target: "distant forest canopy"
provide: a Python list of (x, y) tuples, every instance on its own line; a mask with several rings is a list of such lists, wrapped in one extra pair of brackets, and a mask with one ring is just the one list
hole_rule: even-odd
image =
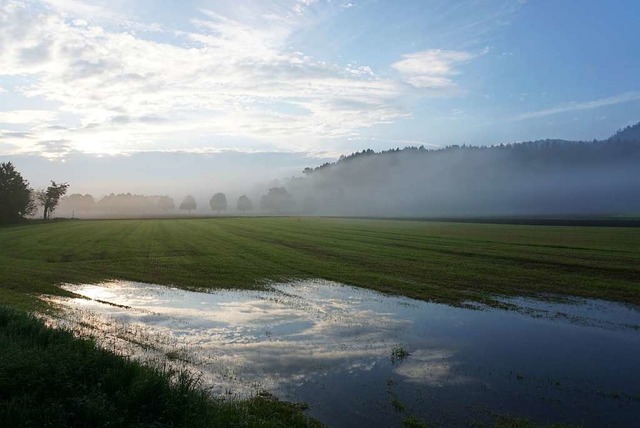
[(96, 200), (90, 195), (73, 194), (61, 200), (57, 216), (96, 217), (157, 216), (193, 213), (205, 214), (238, 213), (420, 217), (521, 216), (554, 215), (640, 215), (640, 123), (621, 130), (607, 140), (586, 142), (559, 140), (546, 140), (482, 147), (462, 145), (436, 149), (409, 147), (377, 152), (370, 149), (344, 156), (335, 162), (304, 169), (302, 176), (255, 186), (254, 190), (242, 196), (217, 193), (206, 197), (186, 195), (174, 200), (168, 196), (151, 196), (128, 194), (108, 195)]
[[(605, 143), (630, 143), (629, 146), (634, 146), (633, 142), (640, 144), (640, 122), (634, 125), (625, 127), (606, 140), (580, 141), (573, 141), (558, 139), (549, 139), (516, 143), (503, 144), (490, 146), (452, 145), (443, 148), (429, 149), (422, 146), (417, 147), (413, 146), (391, 149), (379, 152), (369, 149), (347, 155), (340, 156), (339, 160), (333, 163), (327, 162), (315, 168), (307, 168), (302, 172), (307, 175), (315, 171), (349, 161), (362, 156), (383, 156), (389, 154), (403, 152), (435, 153), (450, 152), (460, 150), (496, 151), (505, 149), (519, 152), (525, 157), (531, 157), (533, 149), (537, 155), (551, 154), (555, 159), (558, 154), (568, 154), (567, 146), (580, 146), (576, 153), (587, 154), (587, 148), (592, 149), (588, 155), (594, 155), (594, 148), (606, 146), (608, 150), (614, 146)], [(625, 145), (615, 144), (616, 149), (622, 149)]]
[(308, 213), (337, 215), (426, 216), (552, 215), (591, 215), (640, 214), (640, 123), (621, 130), (607, 140), (586, 142), (547, 140), (484, 147), (468, 146), (451, 146), (439, 149), (408, 147), (379, 152), (368, 150), (341, 157), (337, 162), (304, 169), (304, 178), (292, 178), (286, 187), (302, 205), (301, 210)]
[(154, 215), (166, 213), (175, 208), (174, 200), (167, 196), (154, 195), (150, 196), (126, 193), (117, 195), (112, 193), (97, 200), (90, 194), (72, 194), (61, 199), (57, 212), (57, 216), (64, 217), (104, 217), (126, 215)]
[[(95, 218), (155, 216), (174, 215), (179, 212), (190, 214), (198, 208), (198, 201), (193, 195), (186, 195), (178, 205), (171, 197), (164, 195), (145, 195), (126, 193), (117, 194), (112, 193), (97, 200), (90, 194), (72, 194), (61, 199), (55, 214), (60, 217)], [(247, 195), (241, 195), (235, 204), (228, 204), (226, 194), (218, 192), (212, 196), (206, 209), (210, 208), (214, 212), (218, 214), (229, 212), (247, 213), (253, 211), (253, 202)], [(260, 209), (264, 212), (278, 213), (291, 208), (292, 204), (287, 205), (286, 201), (274, 200), (273, 194), (291, 197), (283, 187), (273, 187), (260, 199)], [(200, 210), (200, 214), (207, 211)], [(201, 206), (205, 205), (201, 200)]]

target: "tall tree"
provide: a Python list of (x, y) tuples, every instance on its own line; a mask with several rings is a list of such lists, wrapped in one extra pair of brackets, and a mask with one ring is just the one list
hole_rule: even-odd
[(218, 212), (226, 210), (227, 206), (227, 201), (226, 197), (224, 193), (215, 193), (210, 200), (210, 206), (213, 211), (217, 211)]
[(183, 210), (187, 210), (190, 214), (192, 210), (195, 210), (197, 206), (195, 199), (192, 195), (187, 195), (184, 199), (179, 208), (179, 209)]
[(28, 183), (15, 168), (11, 162), (4, 162), (0, 164), (0, 224), (16, 222), (28, 215), (35, 213), (36, 206), (31, 196), (32, 192)]
[(166, 212), (175, 208), (174, 202), (173, 199), (167, 196), (162, 196), (158, 199), (157, 206), (161, 211)]
[(289, 211), (295, 206), (295, 202), (291, 194), (283, 187), (274, 187), (269, 189), (268, 193), (262, 196), (260, 202), (260, 207), (264, 210), (279, 213)]
[(36, 192), (36, 198), (37, 200), (43, 208), (43, 219), (45, 220), (49, 219), (52, 212), (54, 212), (61, 198), (66, 194), (69, 184), (67, 183), (62, 183), (58, 184), (54, 181), (51, 181), (51, 185), (44, 190), (40, 190)]
[(253, 209), (252, 200), (245, 195), (241, 195), (243, 196), (240, 196), (237, 202), (237, 210), (241, 212), (250, 211)]

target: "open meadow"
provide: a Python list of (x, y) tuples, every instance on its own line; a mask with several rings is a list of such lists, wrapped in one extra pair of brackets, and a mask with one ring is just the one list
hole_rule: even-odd
[(67, 294), (56, 285), (63, 283), (92, 283), (113, 279), (121, 279), (189, 288), (257, 288), (269, 281), (308, 278), (320, 278), (424, 300), (457, 304), (470, 300), (492, 303), (495, 294), (532, 296), (541, 293), (562, 294), (640, 304), (640, 228), (505, 225), (326, 218), (262, 218), (70, 221), (0, 228), (0, 268), (2, 272), (0, 291), (3, 301), (29, 308), (38, 294)]
[[(365, 423), (374, 426), (446, 426), (473, 423), (480, 425), (529, 426), (579, 422), (587, 414), (591, 425), (615, 421), (625, 426), (640, 402), (640, 391), (626, 368), (634, 367), (640, 324), (640, 228), (519, 225), (304, 217), (222, 217), (201, 219), (58, 221), (0, 228), (0, 417), (16, 426), (55, 420), (54, 426), (159, 423), (169, 426), (306, 426), (322, 422), (332, 426)], [(70, 332), (47, 329), (23, 310), (61, 317), (74, 332), (90, 329), (92, 340), (78, 340)], [(119, 356), (146, 355), (140, 363)], [(570, 360), (578, 353), (591, 356), (584, 360)], [(233, 393), (234, 401), (218, 398)], [(617, 366), (605, 363), (616, 357)]]

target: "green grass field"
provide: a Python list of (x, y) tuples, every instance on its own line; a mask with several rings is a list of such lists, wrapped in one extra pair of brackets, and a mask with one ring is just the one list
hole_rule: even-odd
[(257, 288), (267, 281), (282, 281), (292, 278), (322, 278), (416, 298), (456, 304), (468, 299), (491, 303), (492, 295), (534, 295), (538, 293), (554, 293), (612, 300), (640, 304), (640, 228), (534, 226), (320, 218), (213, 218), (201, 219), (67, 221), (0, 228), (0, 299), (15, 306), (32, 307), (38, 294), (65, 294), (56, 284), (96, 282), (111, 279), (122, 279), (194, 288)]
[(606, 299), (640, 304), (640, 228), (563, 227), (317, 218), (215, 218), (200, 219), (65, 221), (0, 228), (0, 420), (12, 426), (272, 426), (304, 426), (317, 423), (305, 417), (298, 406), (265, 397), (239, 402), (222, 402), (198, 389), (192, 378), (135, 363), (98, 348), (92, 341), (77, 339), (69, 332), (49, 330), (38, 320), (14, 308), (44, 310), (46, 305), (37, 298), (43, 294), (66, 294), (58, 285), (62, 283), (92, 283), (115, 278), (193, 288), (256, 288), (269, 282), (300, 278), (322, 278), (406, 296), (455, 304), (471, 299), (492, 304), (494, 295), (527, 295), (554, 293)]

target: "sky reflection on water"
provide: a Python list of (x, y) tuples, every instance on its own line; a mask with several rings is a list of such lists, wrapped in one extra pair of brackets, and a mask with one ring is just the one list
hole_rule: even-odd
[[(63, 287), (89, 299), (53, 299), (66, 308), (67, 325), (97, 337), (102, 345), (120, 353), (145, 358), (165, 356), (202, 375), (203, 383), (217, 394), (244, 396), (266, 389), (287, 400), (309, 402), (309, 413), (331, 426), (365, 425), (372, 426), (394, 426), (411, 415), (435, 425), (458, 425), (473, 421), (491, 424), (499, 415), (525, 417), (540, 423), (569, 422), (592, 426), (632, 426), (640, 412), (640, 371), (636, 368), (640, 347), (640, 312), (634, 306), (578, 299), (559, 304), (527, 299), (504, 299), (519, 308), (517, 312), (494, 309), (470, 310), (391, 296), (325, 281), (316, 280), (272, 285), (269, 291), (230, 290), (205, 293), (123, 281), (92, 285), (68, 285)], [(391, 358), (393, 348), (404, 347), (411, 355), (400, 361)]]

